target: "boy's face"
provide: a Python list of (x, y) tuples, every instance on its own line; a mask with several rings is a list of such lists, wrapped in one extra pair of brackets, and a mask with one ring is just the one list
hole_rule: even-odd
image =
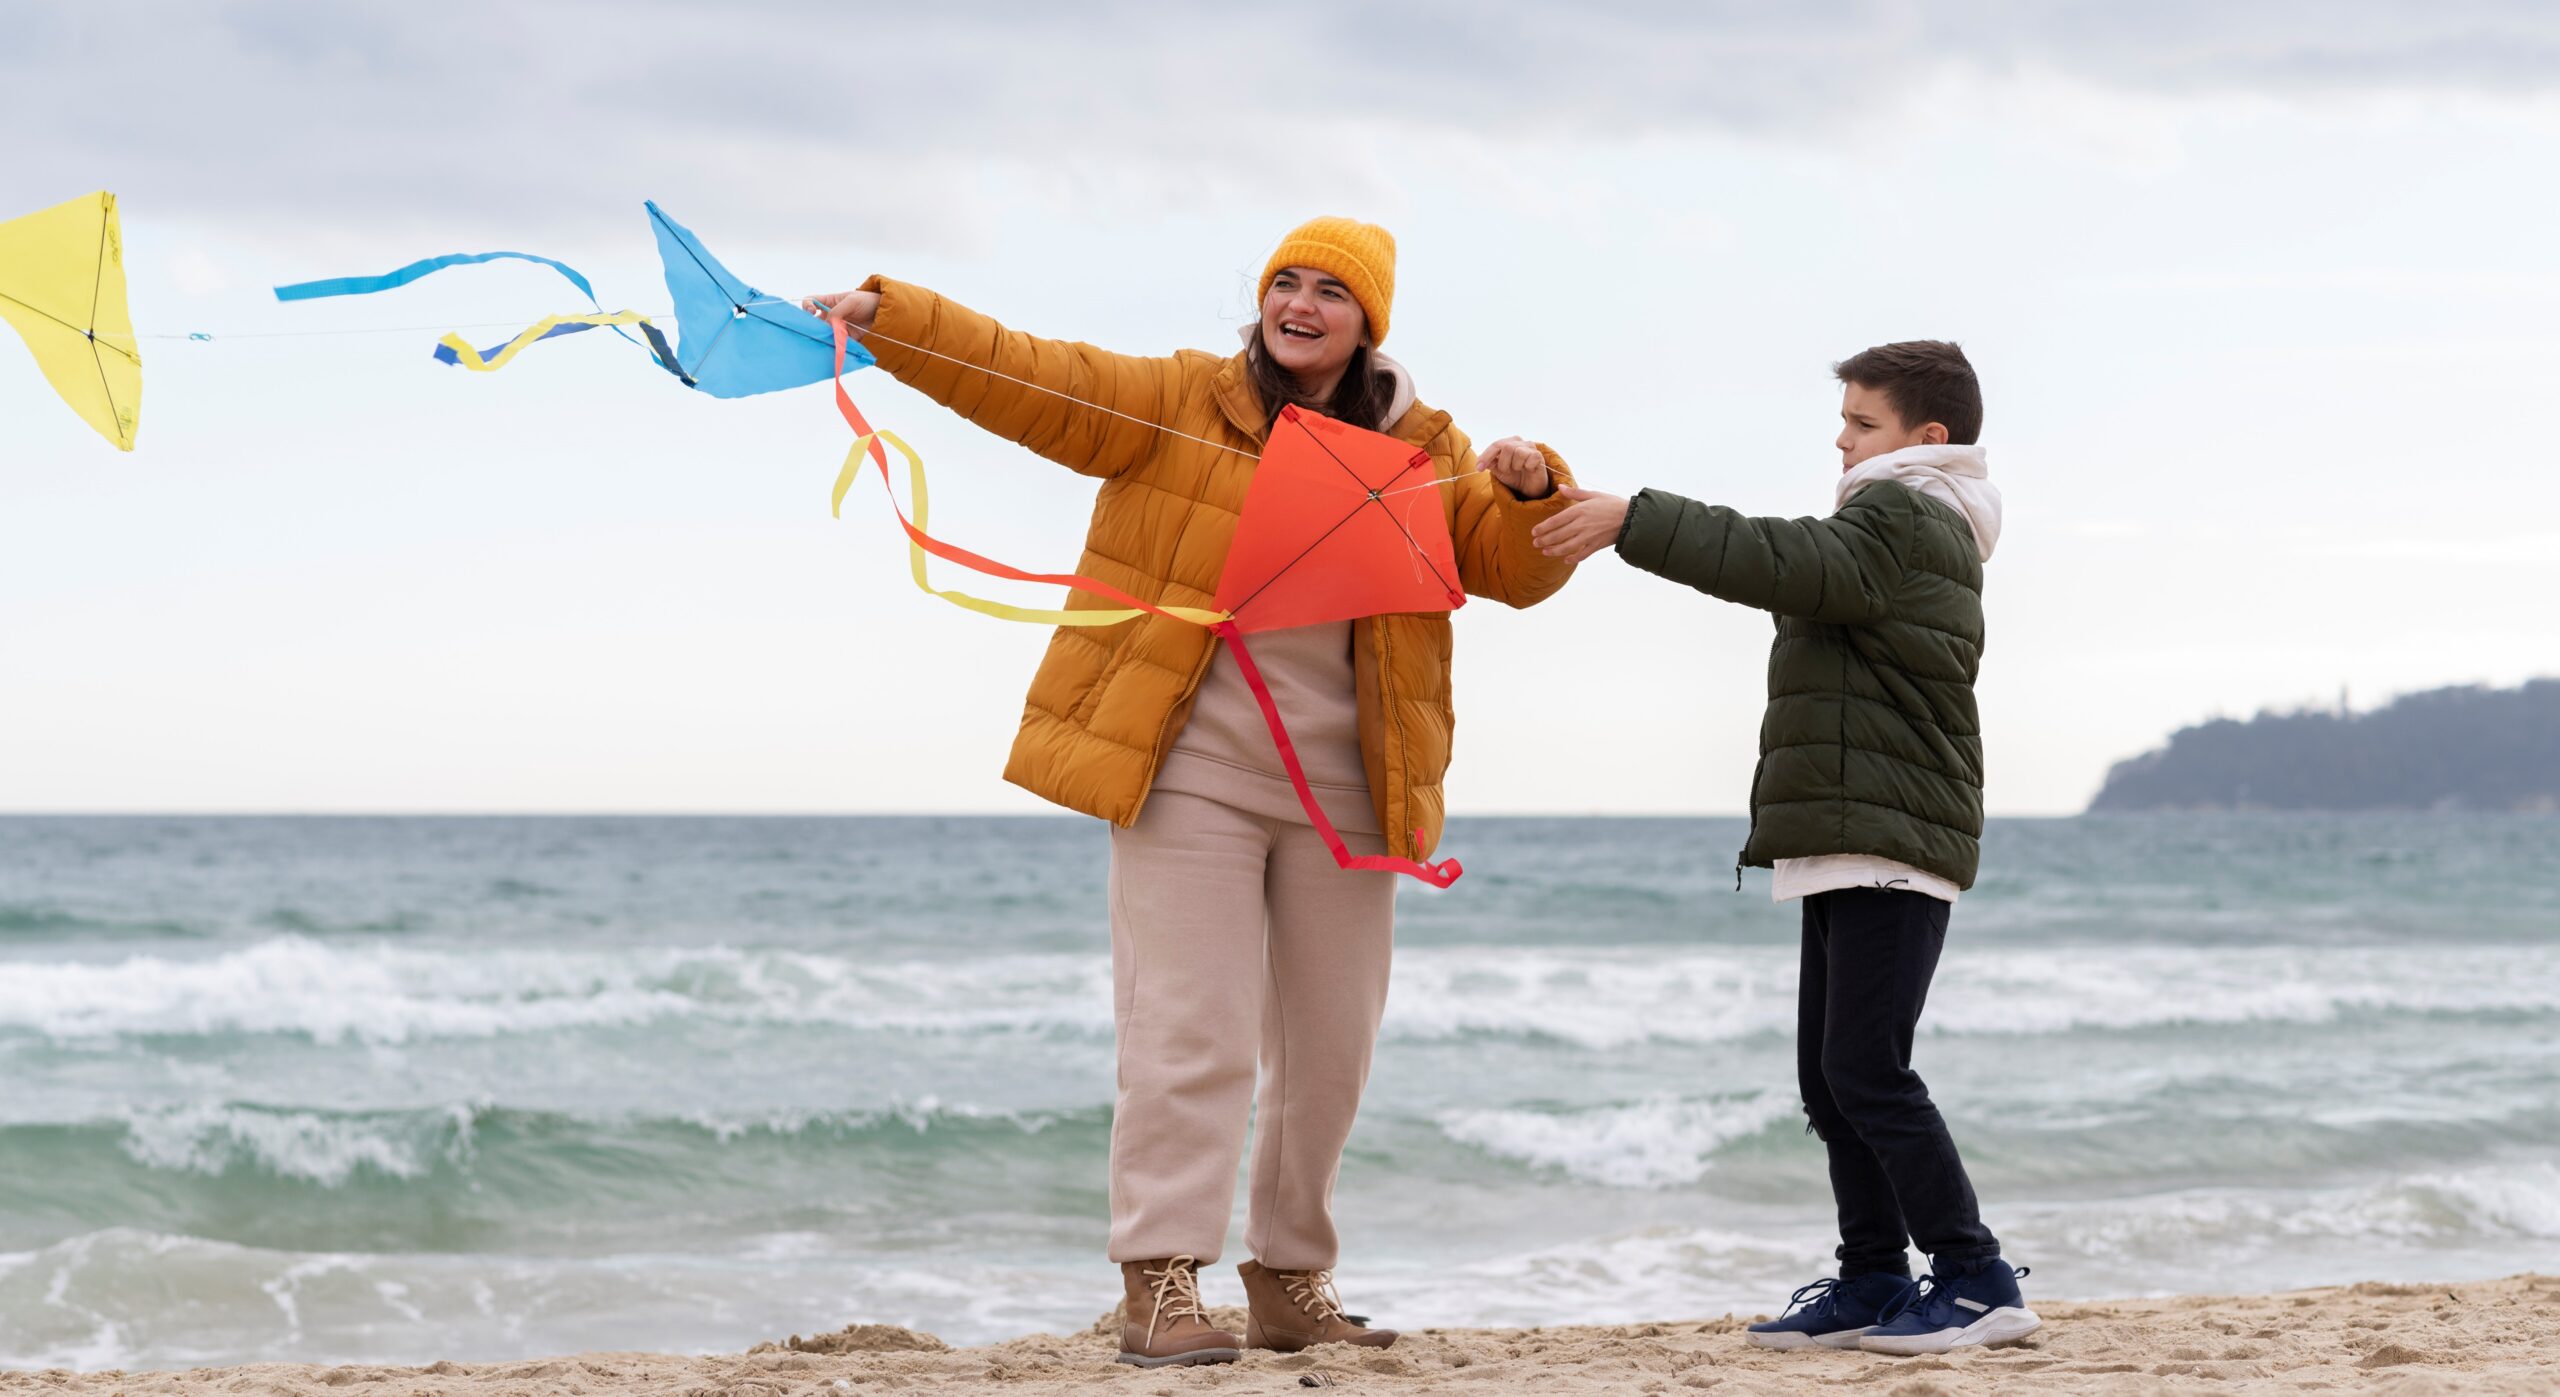
[(1946, 443), (1947, 429), (1934, 421), (1915, 428), (1905, 426), (1881, 389), (1853, 382), (1845, 384), (1841, 413), (1843, 428), (1835, 443), (1842, 453), (1843, 474), (1875, 456), (1917, 445)]

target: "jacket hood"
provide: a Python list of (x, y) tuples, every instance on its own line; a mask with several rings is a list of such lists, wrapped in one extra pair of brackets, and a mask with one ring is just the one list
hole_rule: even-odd
[(1992, 556), (2001, 532), (2003, 507), (2001, 491), (1989, 481), (1985, 450), (1980, 445), (1919, 445), (1873, 457), (1841, 475), (1834, 507), (1843, 506), (1862, 489), (1879, 482), (1895, 482), (1949, 506), (1966, 519), (1975, 537), (1980, 558), (1986, 563)]

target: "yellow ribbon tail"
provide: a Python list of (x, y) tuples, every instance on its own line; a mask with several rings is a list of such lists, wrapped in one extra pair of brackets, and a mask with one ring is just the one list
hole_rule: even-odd
[[(861, 435), (850, 449), (831, 491), (831, 513), (841, 518), (841, 507), (875, 441), (896, 451), (907, 463), (914, 514), (898, 513), (909, 540), (911, 576), (921, 591), (967, 610), (1002, 620), (1055, 626), (1098, 627), (1121, 624), (1148, 614), (1159, 614), (1206, 627), (1231, 619), (1228, 612), (1181, 606), (1136, 606), (1108, 609), (1071, 609), (1023, 607), (933, 586), (928, 574), (929, 555), (935, 555), (993, 576), (1093, 591), (1101, 584), (1068, 575), (1034, 574), (999, 563), (932, 538), (925, 530), (929, 520), (929, 497), (924, 466), (919, 453), (894, 432), (883, 430)], [(892, 509), (899, 508), (892, 492)]]
[(527, 347), (549, 336), (564, 326), (626, 326), (651, 324), (648, 316), (635, 310), (609, 313), (588, 313), (559, 315), (548, 317), (528, 327), (495, 351), (485, 356), (455, 333), (447, 333), (437, 342), (451, 354), (452, 361), (474, 372), (491, 372), (502, 368)]

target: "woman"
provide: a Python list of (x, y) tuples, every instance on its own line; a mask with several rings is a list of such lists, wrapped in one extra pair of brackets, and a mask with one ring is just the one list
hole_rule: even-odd
[[(1289, 1351), (1327, 1341), (1386, 1347), (1396, 1335), (1346, 1319), (1329, 1277), (1338, 1251), (1329, 1200), (1371, 1060), (1388, 984), (1395, 874), (1341, 870), (1308, 822), (1236, 661), (1201, 627), (1152, 615), (1108, 628), (1059, 628), (1033, 681), (1005, 776), (1053, 802), (1108, 820), (1118, 1091), (1111, 1145), (1111, 1258), (1121, 1264), (1128, 1305), (1120, 1361), (1145, 1366), (1234, 1361), (1240, 1338), (1208, 1323), (1196, 1271), (1221, 1253), (1249, 1119), (1258, 1115), (1247, 1232), (1248, 1345)], [(1530, 529), (1563, 506), (1564, 465), (1541, 445), (1506, 439), (1478, 456), (1445, 414), (1418, 404), (1405, 371), (1378, 351), (1390, 324), (1395, 244), (1381, 227), (1321, 217), (1290, 233), (1261, 275), (1261, 317), (1240, 354), (1137, 358), (1017, 333), (926, 290), (882, 278), (808, 305), (849, 325), (890, 373), (988, 430), (1102, 482), (1079, 570), (1159, 605), (1210, 606), (1263, 442), (1280, 409), (1292, 404), (1406, 440), (1429, 452), (1466, 591), (1521, 607), (1548, 597), (1572, 572), (1531, 545)], [(1325, 812), (1357, 853), (1427, 858), (1439, 835), (1452, 730), (1449, 616), (1385, 616), (1257, 634), (1252, 649)]]

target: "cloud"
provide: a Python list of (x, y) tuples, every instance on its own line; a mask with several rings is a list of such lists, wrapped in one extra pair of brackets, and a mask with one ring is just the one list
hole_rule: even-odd
[(772, 224), (923, 244), (976, 237), (984, 180), (1003, 176), (1069, 205), (1083, 197), (1214, 200), (1316, 168), (1356, 183), (1391, 183), (1405, 140), (1505, 142), (1714, 133), (1835, 139), (1960, 75), (1991, 82), (2025, 72), (2168, 98), (2238, 91), (2306, 96), (2412, 91), (2541, 95), (2560, 85), (2560, 10), (2531, 3), (1989, 3), (1592, 3), (1314, 0), (1284, 9), (1166, 3), (892, 5), (793, 0), (708, 5), (661, 0), (353, 6), (318, 0), (209, 0), (181, 5), (23, 6), (0, 64), (9, 130), (47, 134), (10, 156), (0, 195), (27, 208), (101, 185), (148, 196), (165, 212), (271, 226), (319, 216), (341, 227), (418, 233), (622, 230), (641, 195)]

